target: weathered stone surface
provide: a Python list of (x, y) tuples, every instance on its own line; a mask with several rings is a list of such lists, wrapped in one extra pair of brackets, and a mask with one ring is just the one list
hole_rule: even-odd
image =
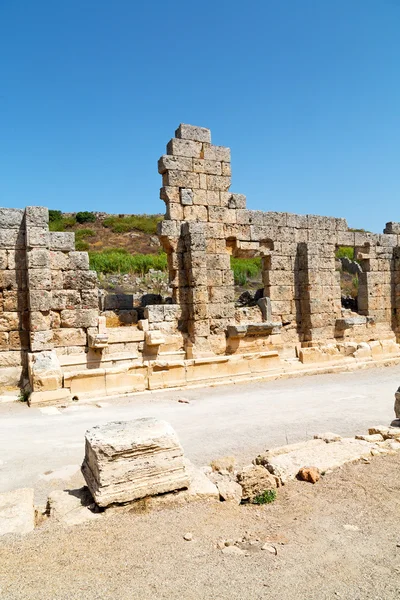
[(104, 514), (100, 512), (96, 513), (91, 511), (88, 507), (93, 504), (93, 499), (88, 488), (86, 486), (82, 488), (69, 490), (53, 490), (48, 497), (48, 506), (51, 518), (68, 526), (79, 525), (89, 521), (97, 520)]
[(211, 131), (206, 128), (195, 126), (181, 123), (175, 133), (176, 138), (180, 139), (184, 139), (196, 141), (201, 142), (211, 143)]
[(322, 472), (339, 467), (347, 463), (371, 456), (371, 451), (372, 447), (368, 442), (347, 438), (343, 438), (342, 440), (334, 443), (327, 444), (320, 440), (312, 440), (298, 444), (296, 449), (290, 449), (290, 445), (285, 453), (285, 447), (270, 451), (267, 455), (264, 455), (264, 463), (269, 471), (280, 478), (283, 482), (296, 477), (300, 469), (307, 466), (312, 465)]
[(314, 439), (318, 439), (322, 440), (327, 443), (331, 443), (339, 441), (342, 439), (340, 435), (330, 432), (326, 432), (322, 434), (316, 434), (314, 435)]
[(52, 351), (45, 351), (37, 353), (31, 355), (29, 363), (29, 372), (32, 389), (35, 391), (47, 391), (56, 390), (62, 387), (62, 370), (56, 353), (53, 349)]
[(75, 237), (74, 233), (70, 232), (50, 232), (49, 237), (49, 245), (51, 250), (69, 251), (73, 251), (75, 248)]
[(35, 206), (27, 206), (25, 210), (25, 221), (27, 227), (45, 227), (48, 225), (49, 217), (49, 212), (47, 207)]
[(152, 418), (144, 418), (125, 422), (115, 422), (92, 428), (86, 432), (86, 448), (82, 471), (89, 488), (98, 505), (105, 506), (116, 503), (124, 503), (144, 497), (187, 488), (190, 482), (184, 463), (183, 452), (175, 432), (168, 423)]
[(10, 533), (15, 534), (25, 534), (33, 531), (35, 524), (34, 497), (34, 490), (30, 488), (23, 488), (0, 494), (0, 536)]
[(241, 470), (237, 475), (237, 479), (242, 488), (242, 495), (243, 501), (252, 501), (257, 496), (263, 493), (264, 491), (273, 489), (277, 487), (277, 478), (270, 473), (266, 468), (260, 465), (248, 465)]
[(217, 487), (221, 500), (234, 503), (236, 504), (240, 504), (242, 499), (242, 489), (240, 485), (235, 481), (231, 479), (227, 476), (222, 476), (220, 475), (215, 479), (215, 483)]

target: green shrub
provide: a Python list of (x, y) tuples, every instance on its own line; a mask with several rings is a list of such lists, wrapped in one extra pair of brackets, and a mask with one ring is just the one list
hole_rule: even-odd
[(336, 258), (338, 259), (343, 258), (347, 258), (351, 260), (354, 260), (354, 247), (342, 246), (340, 246), (336, 251)]
[(87, 244), (87, 242), (80, 239), (77, 239), (75, 243), (75, 249), (78, 251), (88, 251), (90, 247), (88, 242)]
[(60, 221), (62, 220), (62, 212), (59, 210), (57, 210), (49, 209), (49, 222)]
[(164, 218), (160, 215), (131, 215), (125, 217), (111, 216), (106, 218), (103, 222), (103, 226), (111, 229), (115, 233), (125, 233), (136, 229), (148, 234), (155, 234), (157, 229), (157, 223)]
[(143, 276), (151, 269), (167, 271), (167, 258), (165, 253), (157, 255), (150, 255), (138, 254), (132, 255), (123, 249), (109, 249), (99, 252), (89, 252), (90, 264), (91, 269), (96, 270), (98, 274), (117, 273), (125, 274), (128, 273), (138, 273)]
[(272, 490), (266, 490), (261, 494), (257, 496), (253, 499), (253, 503), (258, 505), (267, 504), (271, 503), (275, 501), (277, 496), (276, 492), (273, 488)]
[[(49, 231), (61, 232), (65, 231), (66, 228), (70, 228), (74, 226), (76, 222), (75, 217), (65, 217), (56, 215), (52, 221), (49, 217)], [(61, 213), (61, 211), (53, 211), (56, 213)]]
[(92, 229), (88, 229), (84, 228), (86, 229), (80, 229), (75, 232), (75, 239), (77, 240), (95, 236), (97, 234)]
[(94, 222), (96, 221), (96, 217), (93, 212), (85, 211), (81, 211), (76, 214), (76, 221), (81, 224), (87, 222)]
[(236, 285), (245, 286), (249, 278), (255, 279), (259, 277), (261, 272), (262, 265), (261, 258), (251, 258), (247, 259), (231, 257), (231, 268), (234, 274), (234, 280)]

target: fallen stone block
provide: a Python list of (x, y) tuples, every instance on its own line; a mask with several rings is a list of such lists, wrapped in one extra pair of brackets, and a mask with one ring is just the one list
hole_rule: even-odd
[(360, 435), (356, 435), (354, 439), (363, 440), (371, 443), (382, 442), (384, 439), (382, 435), (378, 433), (379, 434)]
[[(348, 438), (343, 438), (342, 440), (328, 445), (321, 440), (311, 440), (302, 444), (301, 448), (284, 453), (280, 449), (280, 454), (276, 455), (273, 450), (264, 456), (264, 464), (270, 472), (279, 477), (283, 483), (296, 477), (301, 468), (311, 465), (323, 472), (334, 469), (351, 462), (370, 457), (373, 446), (367, 442)], [(315, 444), (315, 442), (320, 442), (320, 444)]]
[(24, 534), (28, 533), (34, 529), (35, 525), (34, 490), (30, 488), (23, 488), (0, 494), (0, 536), (10, 533), (15, 534)]
[(236, 504), (240, 504), (242, 499), (242, 489), (240, 485), (231, 479), (227, 476), (223, 476), (219, 475), (217, 479), (216, 484), (221, 500), (234, 503)]
[(248, 465), (239, 472), (237, 476), (238, 482), (242, 489), (242, 500), (252, 502), (254, 499), (265, 491), (273, 489), (278, 486), (277, 478), (268, 471), (264, 466), (258, 465)]
[(185, 467), (182, 448), (172, 427), (167, 422), (151, 418), (143, 418), (124, 422), (114, 422), (92, 428), (86, 432), (85, 458), (82, 465), (82, 472), (89, 488), (97, 504), (102, 507), (130, 502), (134, 500), (189, 487), (190, 480)]
[(384, 439), (400, 439), (400, 429), (396, 427), (377, 426), (375, 427), (371, 427), (368, 431), (370, 435), (381, 434)]

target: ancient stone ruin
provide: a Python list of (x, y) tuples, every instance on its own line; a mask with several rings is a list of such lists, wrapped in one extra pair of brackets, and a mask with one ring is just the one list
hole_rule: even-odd
[[(30, 402), (43, 404), (169, 387), (273, 376), (310, 369), (309, 363), (350, 368), (372, 361), (400, 359), (399, 337), (400, 279), (400, 223), (388, 223), (382, 235), (350, 230), (343, 218), (246, 210), (246, 196), (231, 192), (230, 148), (212, 145), (210, 130), (181, 124), (158, 163), (163, 185), (160, 195), (166, 204), (166, 216), (159, 226), (159, 237), (168, 257), (169, 278), (173, 291), (172, 304), (149, 305), (123, 326), (100, 304), (96, 274), (89, 270), (88, 254), (74, 251), (74, 234), (49, 232), (47, 208), (0, 209), (0, 397), (13, 399), (18, 390), (30, 391)], [(262, 261), (263, 289), (253, 307), (239, 307), (234, 304), (234, 285), (230, 257), (260, 257)], [(360, 267), (357, 313), (341, 306), (340, 274), (334, 254), (341, 245), (353, 248)]]

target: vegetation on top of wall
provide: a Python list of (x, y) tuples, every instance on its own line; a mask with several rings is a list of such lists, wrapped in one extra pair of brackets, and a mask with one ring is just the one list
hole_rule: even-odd
[(249, 279), (255, 279), (260, 277), (262, 265), (261, 258), (239, 258), (231, 257), (231, 269), (233, 270), (234, 276), (235, 285), (245, 286)]
[(157, 229), (157, 223), (164, 218), (160, 215), (144, 215), (117, 216), (111, 216), (104, 219), (103, 226), (111, 229), (115, 233), (126, 233), (134, 230), (138, 230), (148, 234), (155, 234)]
[(90, 268), (96, 271), (100, 274), (117, 273), (125, 274), (130, 273), (139, 273), (141, 276), (145, 274), (151, 269), (164, 271), (167, 270), (167, 256), (163, 252), (156, 255), (135, 254), (131, 254), (122, 248), (112, 248), (97, 252), (89, 252)]

